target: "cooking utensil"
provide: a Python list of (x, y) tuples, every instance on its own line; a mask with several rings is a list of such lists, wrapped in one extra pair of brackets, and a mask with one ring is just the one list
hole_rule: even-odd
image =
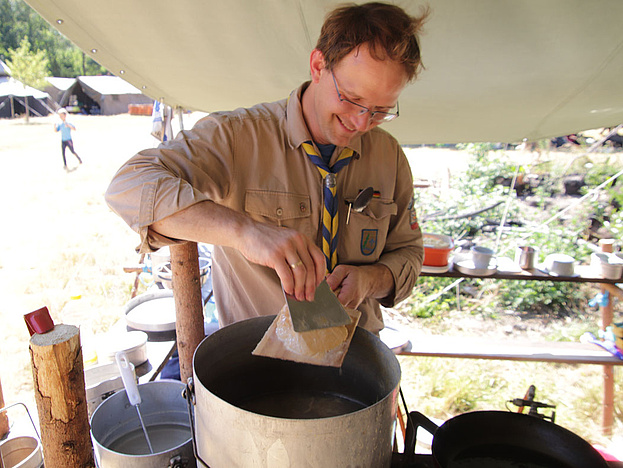
[[(349, 309), (347, 311), (351, 319), (351, 323), (346, 326), (347, 335), (345, 341), (338, 346), (324, 353), (312, 354), (302, 354), (292, 351), (279, 337), (277, 333), (277, 326), (282, 316), (286, 311), (282, 309), (270, 326), (252, 353), (254, 355), (323, 366), (340, 367), (342, 364), (347, 353), (358, 322), (361, 316), (360, 311)], [(330, 329), (321, 329), (304, 333), (315, 333), (319, 335), (325, 332), (329, 333)]]
[(492, 249), (482, 246), (475, 245), (471, 249), (471, 255), (473, 263), (476, 269), (482, 270), (484, 269), (488, 269), (492, 260), (494, 257), (495, 253)]
[[(449, 256), (454, 247), (454, 243), (451, 237), (444, 235), (424, 232), (423, 235), (424, 253), (425, 253), (423, 264), (424, 266), (439, 267), (444, 267), (448, 266), (449, 260)], [(455, 263), (457, 260), (455, 256)]]
[(535, 268), (536, 261), (538, 254), (538, 252), (536, 248), (529, 246), (520, 246), (516, 248), (515, 258), (515, 262), (519, 265), (521, 269), (528, 270)]
[(396, 357), (384, 343), (370, 332), (357, 326), (348, 352), (341, 368), (315, 366), (252, 355), (252, 351), (274, 320), (274, 316), (263, 316), (240, 321), (222, 328), (204, 339), (196, 349), (193, 359), (194, 398), (190, 398), (194, 406), (194, 423), (198, 465), (215, 467), (252, 466), (259, 468), (274, 467), (390, 467), (396, 420), (400, 366)]
[(359, 192), (355, 199), (352, 203), (349, 203), (349, 207), (347, 215), (346, 224), (349, 224), (351, 209), (359, 213), (363, 211), (369, 204), (374, 195), (374, 191), (373, 187), (368, 187)]
[(298, 301), (288, 295), (284, 292), (284, 296), (289, 310), (295, 332), (300, 332), (347, 325), (351, 324), (351, 318), (324, 279), (317, 288), (315, 294), (313, 301)]
[(417, 428), (421, 427), (433, 434), (432, 452), (436, 465), (441, 468), (456, 466), (468, 468), (481, 468), (491, 466), (499, 468), (522, 466), (541, 468), (556, 466), (571, 468), (608, 468), (605, 460), (588, 442), (567, 429), (536, 417), (518, 413), (501, 411), (476, 411), (459, 415), (447, 421), (439, 427), (419, 412), (411, 412), (406, 436), (411, 441), (415, 440)]
[(123, 391), (117, 392), (105, 400), (95, 411), (91, 419), (91, 430), (96, 466), (102, 468), (197, 468), (196, 460), (193, 454), (193, 444), (188, 413), (187, 402), (181, 394), (186, 386), (182, 382), (165, 379), (141, 384), (138, 388), (142, 397), (141, 412), (147, 426), (154, 452), (150, 454), (137, 419), (135, 410), (128, 400), (127, 393)]
[(138, 388), (134, 371), (134, 366), (128, 359), (125, 353), (120, 352), (116, 354), (116, 360), (129, 401), (136, 409), (141, 426), (149, 449), (152, 455), (154, 453), (152, 445), (139, 408), (141, 401), (141, 397)]

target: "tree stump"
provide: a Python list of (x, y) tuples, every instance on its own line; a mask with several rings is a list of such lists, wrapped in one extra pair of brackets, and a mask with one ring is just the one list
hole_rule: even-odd
[(201, 282), (198, 258), (198, 248), (196, 242), (187, 242), (182, 244), (173, 245), (170, 247), (173, 291), (176, 311), (176, 334), (180, 368), (181, 381), (186, 383), (193, 374), (192, 363), (193, 355), (196, 349), (205, 336), (204, 329), (203, 304), (201, 293)]
[(75, 326), (59, 324), (52, 330), (43, 334), (34, 334), (30, 340), (30, 351), (33, 374), (35, 398), (39, 416), (44, 459), (46, 468), (94, 467), (93, 451), (90, 437), (82, 354), (80, 343), (79, 329)]

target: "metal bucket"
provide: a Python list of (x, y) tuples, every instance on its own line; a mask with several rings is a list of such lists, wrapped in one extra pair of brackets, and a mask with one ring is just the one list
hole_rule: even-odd
[(251, 355), (252, 351), (273, 321), (274, 316), (253, 318), (224, 327), (202, 341), (195, 353), (193, 363), (195, 410), (195, 440), (198, 464), (212, 468), (250, 467), (257, 468), (273, 468), (390, 467), (396, 418), (400, 366), (394, 354), (375, 336), (359, 327), (355, 333), (348, 353), (341, 368), (316, 366)]
[(4, 464), (4, 468), (39, 468), (43, 466), (43, 461), (42, 448), (40, 442), (36, 438), (27, 436), (21, 436), (6, 440), (0, 444), (0, 455)]
[(130, 466), (134, 468), (159, 468), (163, 467), (192, 468), (197, 467), (193, 452), (191, 432), (186, 401), (182, 395), (185, 385), (177, 381), (158, 381), (139, 385), (141, 399), (140, 410), (155, 453), (150, 453), (141, 428), (136, 409), (129, 402), (125, 390), (118, 392), (101, 403), (91, 417), (91, 432), (97, 466), (101, 468), (124, 468)]

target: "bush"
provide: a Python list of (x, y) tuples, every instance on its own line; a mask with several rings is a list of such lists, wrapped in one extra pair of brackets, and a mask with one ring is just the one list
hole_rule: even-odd
[[(430, 191), (417, 191), (416, 196), (416, 205), (427, 208), (421, 223), (423, 231), (442, 233), (452, 236), (457, 241), (467, 240), (494, 246), (498, 242), (497, 249), (498, 255), (512, 256), (516, 245), (527, 242), (538, 247), (543, 254), (555, 252), (568, 254), (578, 259), (589, 257), (591, 252), (587, 246), (578, 244), (577, 239), (586, 237), (588, 215), (580, 208), (577, 216), (563, 216), (544, 225), (544, 219), (550, 220), (560, 209), (548, 202), (555, 188), (546, 184), (534, 193), (538, 206), (528, 211), (509, 188), (495, 183), (496, 177), (510, 178), (524, 170), (513, 162), (506, 152), (493, 149), (493, 144), (479, 144), (459, 145), (469, 152), (470, 161), (465, 174), (453, 180), (453, 185), (449, 191), (437, 194)], [(578, 288), (577, 284), (543, 281), (501, 281), (493, 288), (486, 290), (486, 294), (495, 296), (485, 300), (467, 301), (472, 313), (495, 314), (500, 310), (507, 309), (519, 312), (544, 313), (565, 316), (583, 308), (588, 299), (586, 288)], [(419, 317), (428, 317), (451, 308), (456, 300), (454, 289), (443, 291), (451, 283), (451, 279), (421, 277), (409, 302), (409, 314)], [(623, 231), (623, 216), (609, 217), (609, 227), (618, 232)], [(478, 215), (462, 217), (465, 213), (472, 213), (496, 203), (499, 205)], [(475, 286), (481, 290), (488, 283), (469, 279), (467, 284)], [(508, 207), (505, 228), (500, 236), (498, 228)], [(508, 220), (520, 218), (519, 227), (508, 226)], [(492, 232), (484, 232), (485, 226), (493, 226)], [(603, 181), (595, 169), (595, 180)]]

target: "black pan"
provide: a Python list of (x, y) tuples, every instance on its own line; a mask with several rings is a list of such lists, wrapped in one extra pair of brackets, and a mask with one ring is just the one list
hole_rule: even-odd
[(609, 468), (603, 458), (589, 443), (574, 433), (558, 425), (529, 415), (500, 411), (478, 411), (458, 415), (438, 427), (419, 412), (410, 413), (410, 423), (414, 429), (408, 431), (408, 435), (414, 442), (418, 426), (433, 434), (432, 452), (436, 465), (440, 468), (512, 468), (516, 467), (537, 468)]

